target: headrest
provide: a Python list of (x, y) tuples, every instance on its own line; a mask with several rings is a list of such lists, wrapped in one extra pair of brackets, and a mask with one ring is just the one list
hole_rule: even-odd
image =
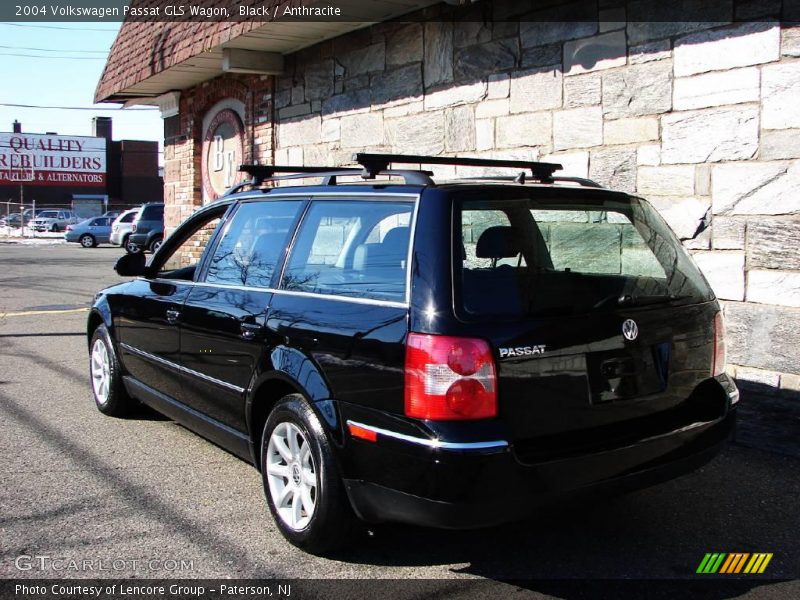
[(409, 227), (405, 226), (400, 226), (391, 229), (386, 233), (382, 242), (381, 241), (381, 246), (387, 250), (398, 251), (406, 254), (408, 250), (409, 233), (410, 233)]
[(479, 237), (476, 247), (476, 256), (479, 258), (499, 259), (516, 257), (520, 252), (520, 248), (513, 230), (511, 226), (494, 226), (486, 229)]

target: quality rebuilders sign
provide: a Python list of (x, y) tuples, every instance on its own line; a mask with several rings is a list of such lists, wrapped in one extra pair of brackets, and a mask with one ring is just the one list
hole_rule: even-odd
[(0, 184), (14, 183), (41, 186), (106, 186), (106, 142), (105, 138), (77, 136), (30, 134), (21, 133), (0, 133)]

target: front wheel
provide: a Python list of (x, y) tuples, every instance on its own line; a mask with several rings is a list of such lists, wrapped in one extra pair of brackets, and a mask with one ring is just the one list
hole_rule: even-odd
[(90, 372), (93, 395), (98, 409), (103, 413), (110, 416), (121, 417), (129, 413), (136, 402), (127, 394), (122, 381), (122, 370), (116, 355), (111, 338), (105, 325), (100, 325), (94, 332), (91, 342), (90, 359)]
[(326, 554), (346, 544), (354, 532), (356, 520), (339, 473), (332, 447), (318, 418), (300, 394), (292, 394), (279, 401), (267, 420), (262, 437), (261, 466), (265, 493), (270, 510), (283, 536), (294, 545), (312, 554)]
[(161, 246), (163, 242), (163, 238), (155, 238), (150, 244), (149, 250), (153, 253), (155, 253)]
[(80, 237), (79, 241), (81, 245), (85, 248), (92, 248), (97, 245), (94, 237), (88, 234), (84, 234), (84, 235)]
[(51, 225), (50, 231), (56, 233), (60, 231), (59, 225), (55, 223)]

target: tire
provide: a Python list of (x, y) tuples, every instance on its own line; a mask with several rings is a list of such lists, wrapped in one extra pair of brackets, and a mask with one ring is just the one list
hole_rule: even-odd
[(160, 247), (163, 242), (163, 238), (159, 237), (157, 237), (150, 242), (149, 247), (150, 252), (155, 253)]
[(55, 233), (60, 231), (60, 229), (57, 223), (53, 223), (50, 229), (50, 231)]
[[(270, 414), (264, 427), (261, 446), (261, 469), (265, 494), (269, 508), (281, 533), (290, 543), (312, 554), (325, 555), (347, 544), (354, 533), (357, 521), (349, 502), (339, 471), (332, 446), (319, 419), (300, 394), (292, 394), (281, 399)], [(296, 443), (288, 442), (293, 435)]]
[(122, 380), (122, 370), (116, 355), (112, 341), (105, 325), (100, 324), (94, 332), (91, 340), (90, 351), (90, 377), (94, 399), (97, 407), (104, 414), (115, 417), (123, 417), (129, 413), (136, 403), (126, 392)]
[(97, 246), (97, 242), (93, 236), (89, 234), (83, 234), (79, 239), (79, 243), (85, 248), (92, 248)]
[(126, 235), (123, 240), (122, 245), (125, 250), (128, 254), (134, 254), (140, 252), (141, 248), (135, 244), (130, 241), (130, 235)]

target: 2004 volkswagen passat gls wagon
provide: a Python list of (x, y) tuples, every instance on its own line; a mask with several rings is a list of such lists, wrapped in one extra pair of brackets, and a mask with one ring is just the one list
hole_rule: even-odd
[[(311, 552), (324, 554), (347, 540), (358, 522), (394, 521), (449, 528), (477, 527), (530, 516), (539, 505), (574, 496), (642, 487), (693, 470), (713, 457), (733, 430), (738, 391), (724, 371), (725, 349), (720, 308), (705, 280), (668, 226), (645, 200), (582, 180), (553, 176), (558, 164), (359, 154), (356, 169), (244, 166), (254, 179), (201, 208), (175, 230), (146, 265), (141, 253), (122, 256), (116, 271), (134, 279), (98, 292), (88, 320), (91, 380), (98, 409), (118, 417), (142, 401), (259, 467), (269, 508), (286, 539)], [(434, 183), (427, 171), (388, 169), (402, 162), (513, 168), (515, 176)], [(322, 184), (293, 185), (311, 177), (322, 178)]]

